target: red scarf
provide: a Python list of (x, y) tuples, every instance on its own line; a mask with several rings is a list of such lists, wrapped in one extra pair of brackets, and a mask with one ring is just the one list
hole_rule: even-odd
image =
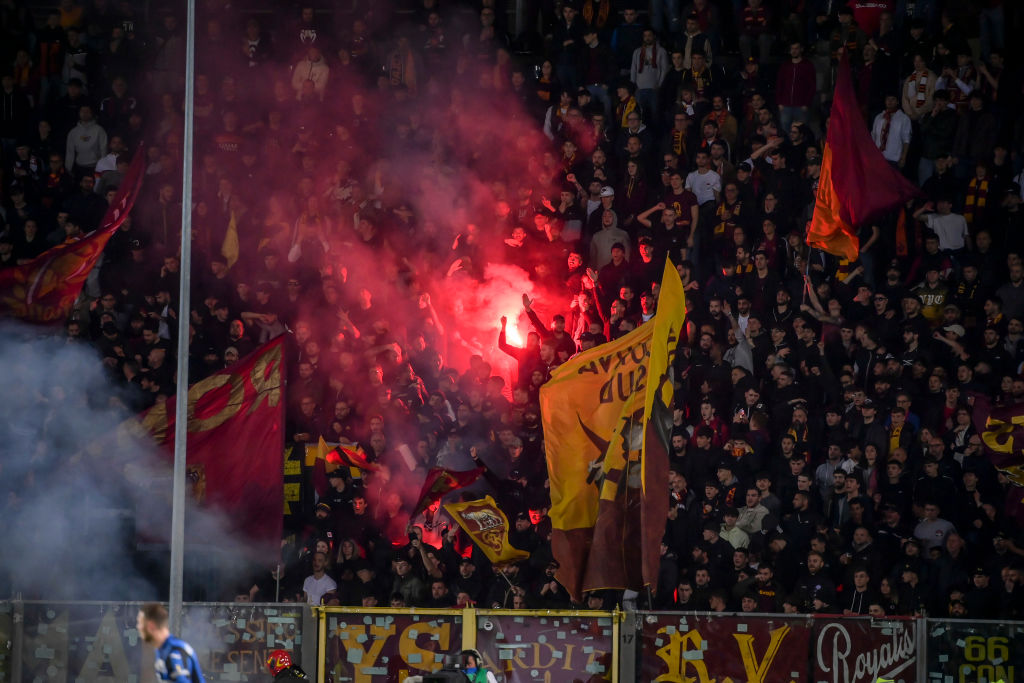
[(880, 141), (878, 145), (879, 149), (884, 152), (886, 148), (889, 134), (891, 121), (893, 113), (887, 110), (883, 112), (884, 120), (881, 132)]
[(644, 71), (645, 65), (649, 64), (652, 69), (657, 69), (657, 44), (651, 46), (651, 56), (649, 62), (647, 58), (647, 46), (641, 46), (641, 55), (640, 62), (638, 66), (638, 73), (642, 73)]

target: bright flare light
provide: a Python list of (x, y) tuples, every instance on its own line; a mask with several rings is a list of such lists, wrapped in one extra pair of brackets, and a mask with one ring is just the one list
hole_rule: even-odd
[(507, 315), (508, 321), (506, 328), (506, 340), (509, 345), (516, 347), (521, 347), (525, 344), (523, 338), (519, 331), (518, 316), (518, 311), (517, 311)]

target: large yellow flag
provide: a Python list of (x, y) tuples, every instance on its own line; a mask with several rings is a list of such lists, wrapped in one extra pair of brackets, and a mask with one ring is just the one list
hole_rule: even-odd
[[(552, 505), (549, 514), (553, 523), (552, 550), (560, 565), (557, 578), (577, 601), (585, 591), (609, 588), (640, 588), (645, 584), (656, 585), (659, 547), (667, 514), (667, 433), (663, 423), (666, 410), (670, 424), (672, 393), (671, 364), (685, 316), (685, 302), (682, 284), (670, 261), (665, 268), (655, 318), (625, 336), (578, 355), (556, 370), (540, 392)], [(643, 562), (636, 561), (639, 546)]]
[(493, 564), (505, 564), (527, 559), (530, 554), (511, 545), (508, 538), (509, 526), (508, 519), (489, 494), (482, 499), (463, 502), (444, 504), (444, 508), (485, 554)]

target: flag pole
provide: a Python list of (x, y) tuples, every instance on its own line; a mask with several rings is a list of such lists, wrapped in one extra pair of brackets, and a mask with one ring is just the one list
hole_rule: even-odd
[(175, 428), (170, 557), (169, 613), (171, 633), (181, 634), (183, 608), (184, 539), (185, 527), (187, 429), (189, 372), (191, 243), (192, 165), (194, 130), (193, 120), (194, 108), (195, 36), (195, 0), (187, 0), (184, 123), (182, 177), (182, 206), (177, 343), (177, 389), (175, 397)]

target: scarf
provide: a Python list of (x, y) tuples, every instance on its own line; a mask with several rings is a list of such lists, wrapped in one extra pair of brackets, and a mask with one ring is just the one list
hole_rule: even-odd
[(636, 98), (631, 96), (626, 102), (620, 102), (616, 109), (617, 117), (620, 122), (620, 127), (627, 128), (628, 124), (627, 120), (628, 114), (638, 109)]
[[(721, 220), (714, 226), (714, 234), (716, 237), (725, 235), (727, 226), (731, 227), (736, 225), (736, 218), (739, 214), (741, 209), (741, 204), (738, 200), (735, 204), (730, 205), (724, 201), (716, 208), (716, 215)], [(722, 216), (726, 211), (730, 211), (732, 215), (731, 219), (726, 219)]]
[(627, 198), (632, 198), (633, 195), (638, 185), (638, 176), (630, 176), (627, 183), (625, 195), (626, 193)]
[(911, 77), (913, 82), (916, 83), (915, 105), (918, 108), (925, 106), (928, 80), (928, 71), (925, 70), (921, 72), (915, 72)]
[(802, 456), (806, 462), (810, 462), (810, 453), (807, 444), (809, 437), (809, 429), (805, 426), (801, 431), (797, 431), (792, 425), (785, 433), (792, 436), (795, 442), (794, 452)]
[(900, 439), (902, 431), (905, 425), (893, 425), (891, 429), (889, 440), (889, 453), (892, 453), (896, 449), (900, 447)]
[(599, 3), (597, 18), (595, 22), (594, 15), (594, 0), (588, 0), (584, 4), (582, 10), (583, 18), (586, 25), (591, 26), (604, 27), (607, 22), (609, 14), (611, 2), (609, 0), (605, 0)]
[(728, 116), (728, 110), (723, 109), (717, 112), (713, 110), (705, 117), (705, 121), (711, 120), (717, 124), (720, 132)]
[(408, 49), (404, 55), (397, 50), (393, 52), (389, 61), (389, 81), (392, 86), (405, 84), (410, 91), (415, 91), (417, 82), (413, 51)]
[(852, 262), (844, 257), (840, 257), (838, 261), (835, 277), (837, 280), (842, 281), (850, 275)]
[(987, 195), (989, 188), (989, 182), (987, 178), (979, 180), (975, 177), (970, 180), (968, 184), (968, 188), (965, 200), (965, 209), (963, 213), (965, 219), (968, 224), (972, 224), (977, 214), (985, 208), (987, 200)]
[(651, 46), (651, 56), (649, 61), (647, 55), (647, 46), (641, 46), (641, 55), (640, 62), (638, 66), (638, 73), (643, 73), (645, 66), (649, 64), (652, 69), (657, 69), (657, 44)]
[(538, 81), (537, 95), (540, 100), (546, 102), (550, 101), (552, 96), (552, 92), (550, 88), (551, 82), (545, 78), (540, 78)]
[(880, 136), (880, 140), (878, 146), (880, 151), (884, 152), (886, 148), (890, 130), (890, 126), (893, 113), (888, 111), (883, 112), (884, 119)]
[(690, 74), (694, 84), (694, 89), (698, 97), (704, 97), (706, 87), (710, 84), (710, 80), (708, 70), (706, 69), (702, 72), (697, 72), (691, 69)]
[(685, 151), (685, 136), (684, 132), (673, 129), (672, 132), (672, 149), (675, 155), (681, 158)]
[(909, 252), (908, 238), (906, 226), (906, 213), (905, 209), (900, 209), (897, 215), (896, 234), (896, 252), (897, 256), (902, 257), (908, 256)]

